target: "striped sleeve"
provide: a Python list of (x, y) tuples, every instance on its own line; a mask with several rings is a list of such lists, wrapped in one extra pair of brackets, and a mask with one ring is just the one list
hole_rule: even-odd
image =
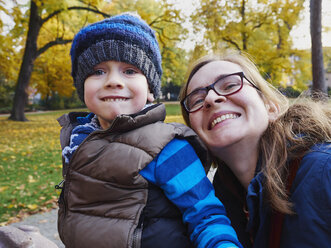
[(226, 215), (224, 206), (216, 196), (212, 185), (207, 176), (201, 163), (192, 146), (185, 140), (174, 139), (169, 143), (153, 161), (140, 172), (143, 177), (150, 182), (160, 187), (164, 192), (168, 199), (172, 201), (180, 210), (183, 215), (183, 219), (184, 223), (188, 224), (188, 230), (190, 234), (190, 238), (194, 245), (199, 248), (210, 248), (214, 247), (225, 248), (242, 247), (238, 240), (237, 236)]

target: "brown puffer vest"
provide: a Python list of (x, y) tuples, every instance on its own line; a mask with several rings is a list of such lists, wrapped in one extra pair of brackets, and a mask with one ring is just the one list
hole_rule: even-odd
[[(152, 106), (135, 115), (123, 115), (116, 118), (108, 130), (102, 130), (91, 133), (76, 150), (68, 165), (64, 165), (64, 172), (65, 183), (59, 201), (59, 209), (58, 228), (61, 239), (66, 247), (75, 248), (108, 247), (106, 248), (144, 247), (141, 240), (142, 232), (139, 222), (143, 211), (147, 203), (149, 184), (138, 172), (150, 163), (173, 138), (185, 138), (192, 144), (201, 160), (208, 168), (210, 164), (209, 157), (203, 145), (192, 130), (184, 125), (176, 123), (167, 124), (163, 123), (165, 116), (165, 108), (162, 104)], [(61, 134), (61, 148), (69, 144), (70, 134), (78, 113), (61, 116), (58, 120), (62, 127)], [(169, 247), (184, 247), (179, 245)], [(182, 222), (180, 217), (177, 222)]]

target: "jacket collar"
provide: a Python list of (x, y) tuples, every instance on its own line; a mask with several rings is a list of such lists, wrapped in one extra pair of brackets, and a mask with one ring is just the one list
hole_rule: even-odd
[[(159, 104), (155, 104), (146, 108), (139, 112), (134, 114), (128, 115), (120, 115), (115, 118), (112, 124), (106, 131), (119, 132), (123, 132), (137, 128), (149, 124), (154, 123), (158, 121), (164, 121), (166, 114), (165, 105), (161, 103)], [(86, 112), (72, 112), (63, 115), (57, 119), (62, 128), (72, 130), (76, 126), (80, 124), (77, 121), (77, 117), (85, 117), (90, 113)]]
[(149, 107), (148, 107), (137, 113), (129, 115), (120, 115), (114, 119), (113, 123), (112, 124), (105, 132), (125, 132), (131, 130), (150, 124), (160, 121), (164, 121), (165, 120), (166, 112), (164, 104), (156, 104)]

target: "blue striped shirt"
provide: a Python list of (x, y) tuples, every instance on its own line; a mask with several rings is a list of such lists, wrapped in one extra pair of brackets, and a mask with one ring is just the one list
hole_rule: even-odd
[(224, 206), (215, 195), (213, 187), (206, 174), (200, 160), (191, 145), (186, 140), (174, 139), (167, 144), (157, 157), (140, 172), (145, 179), (161, 188), (164, 192), (168, 199), (172, 201), (179, 209), (183, 215), (183, 220), (188, 226), (188, 230), (190, 234), (190, 238), (194, 245), (199, 248), (210, 248), (214, 247), (225, 248), (242, 247), (232, 226), (229, 219), (227, 218)]

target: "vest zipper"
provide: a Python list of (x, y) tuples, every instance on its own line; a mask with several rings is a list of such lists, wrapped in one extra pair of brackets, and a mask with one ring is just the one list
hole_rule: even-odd
[(59, 227), (58, 229), (60, 237), (64, 242), (64, 238), (63, 234), (64, 230), (63, 231), (64, 225), (64, 221), (67, 214), (67, 203), (64, 195), (66, 190), (64, 189), (66, 188), (65, 186), (66, 176), (64, 176), (64, 178), (59, 184), (55, 186), (55, 189), (59, 190), (60, 189), (61, 191), (58, 202), (59, 206), (62, 205), (62, 210), (63, 212), (60, 216), (59, 214), (59, 218), (61, 218), (59, 221), (60, 226)]
[(65, 181), (65, 179), (63, 179), (59, 184), (55, 185), (55, 189), (59, 190), (57, 189), (63, 189), (63, 185)]
[(133, 237), (132, 248), (140, 248), (141, 246), (141, 239), (143, 227), (143, 222), (141, 222), (134, 231), (133, 233)]

